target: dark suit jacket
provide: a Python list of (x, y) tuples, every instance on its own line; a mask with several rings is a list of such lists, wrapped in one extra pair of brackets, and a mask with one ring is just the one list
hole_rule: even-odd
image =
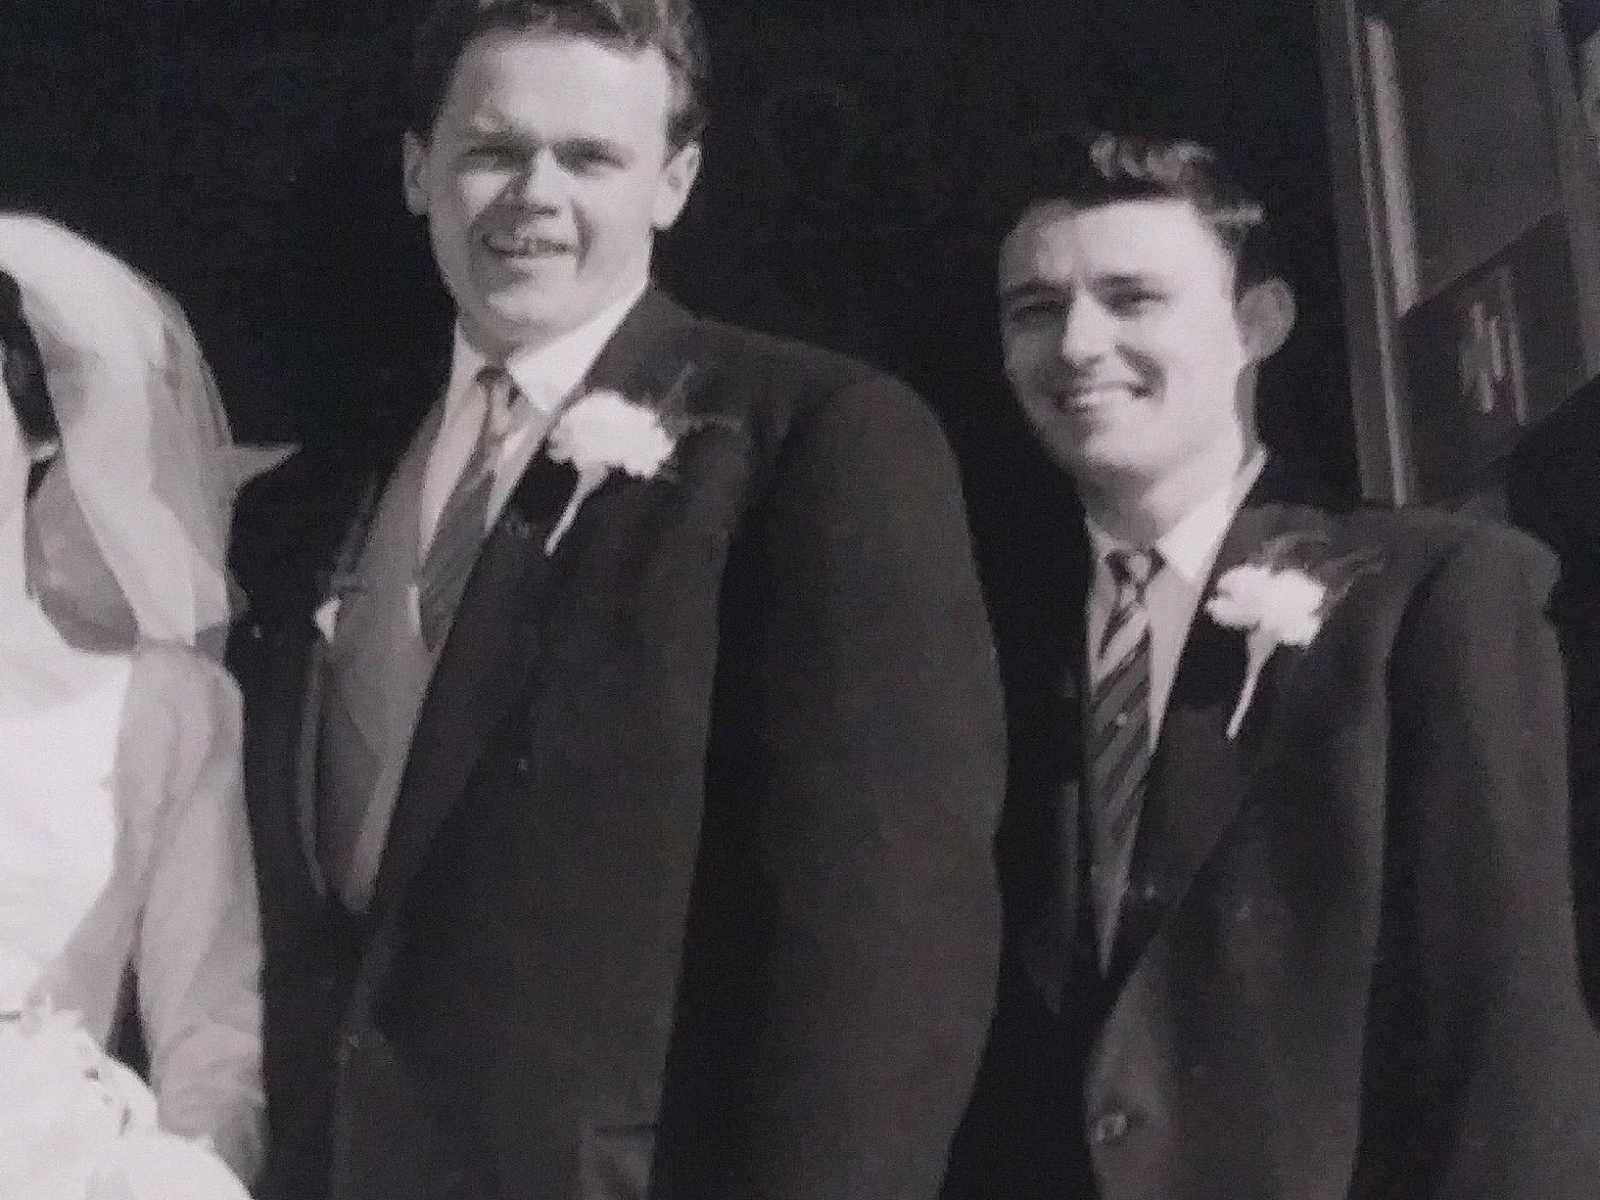
[(650, 481), (615, 475), (587, 501), (550, 560), (540, 548), (557, 510), (527, 476), (484, 547), (423, 705), (377, 884), (370, 928), (340, 928), (308, 869), (314, 693), (321, 647), (306, 605), (260, 637), (262, 666), (244, 672), (251, 698), (247, 769), (266, 909), (269, 1078), (282, 1192), (314, 1188), (329, 1131), (339, 1200), (432, 1196), (587, 1198), (640, 1195), (653, 1158), (653, 1197), (915, 1198), (934, 1195), (991, 1018), (1000, 914), (991, 852), (1005, 769), (1001, 698), (955, 473), (933, 418), (903, 386), (842, 357), (694, 318), (652, 290), (626, 320), (591, 371), (587, 384), (658, 402), (679, 378), (692, 423), (667, 474)]
[(1237, 741), (1223, 735), (1245, 673), (1244, 637), (1197, 613), (1174, 681), (1136, 841), (1132, 881), (1108, 981), (1067, 967), (1083, 902), (1077, 841), (1084, 591), (1091, 573), (1081, 524), (1073, 522), (1067, 554), (995, 605), (1013, 736), (1012, 777), (1000, 848), (1006, 931), (998, 1011), (980, 1083), (954, 1152), (949, 1197), (1102, 1197), (1106, 1200), (1310, 1200), (1593, 1196), (1600, 1176), (1600, 1051), (1578, 994), (1568, 868), (1562, 670), (1545, 607), (1555, 568), (1544, 549), (1512, 531), (1427, 512), (1334, 511), (1308, 504), (1294, 479), (1270, 467), (1225, 535), (1217, 575), (1282, 533), (1326, 539), (1326, 554), (1370, 560), (1309, 646), (1275, 651)]

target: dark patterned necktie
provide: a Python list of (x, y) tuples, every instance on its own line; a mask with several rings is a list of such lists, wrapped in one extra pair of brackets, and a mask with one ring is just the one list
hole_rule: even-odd
[(1110, 551), (1105, 558), (1117, 593), (1096, 653), (1101, 674), (1085, 714), (1085, 762), (1091, 847), (1090, 878), (1099, 962), (1102, 974), (1109, 970), (1119, 913), (1127, 890), (1137, 823), (1150, 763), (1150, 625), (1145, 601), (1147, 585), (1161, 563), (1156, 551)]
[(416, 579), (421, 633), (430, 649), (438, 649), (447, 633), (486, 534), (489, 501), (494, 485), (496, 459), (503, 441), (512, 426), (512, 407), (519, 397), (515, 382), (503, 367), (490, 365), (478, 372), (473, 385), (483, 400), (484, 414), (477, 443), (445, 503)]

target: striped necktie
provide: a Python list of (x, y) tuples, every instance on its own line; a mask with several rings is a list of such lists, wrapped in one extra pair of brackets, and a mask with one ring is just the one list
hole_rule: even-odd
[(493, 488), (498, 451), (513, 423), (512, 407), (521, 394), (506, 368), (492, 364), (479, 371), (473, 385), (483, 402), (483, 418), (478, 440), (444, 506), (416, 579), (421, 634), (429, 648), (437, 650), (445, 638), (486, 534), (489, 501)]
[(1101, 668), (1085, 717), (1085, 760), (1091, 857), (1089, 882), (1094, 909), (1097, 947), (1102, 975), (1109, 970), (1119, 914), (1128, 885), (1137, 824), (1150, 763), (1150, 627), (1145, 601), (1148, 583), (1161, 564), (1156, 551), (1112, 551), (1105, 558), (1117, 592), (1096, 655)]

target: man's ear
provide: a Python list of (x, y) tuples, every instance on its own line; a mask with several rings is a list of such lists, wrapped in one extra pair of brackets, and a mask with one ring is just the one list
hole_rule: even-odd
[(674, 224), (683, 210), (699, 172), (702, 154), (698, 141), (689, 141), (674, 152), (667, 161), (657, 185), (652, 207), (652, 226), (658, 231), (664, 231)]
[(403, 186), (406, 206), (413, 215), (425, 215), (428, 209), (428, 194), (425, 177), (429, 158), (429, 146), (413, 131), (407, 129), (402, 138)]
[(1287, 339), (1294, 325), (1297, 309), (1293, 291), (1286, 281), (1274, 276), (1248, 286), (1236, 301), (1236, 316), (1246, 350), (1252, 362), (1262, 362), (1280, 349)]

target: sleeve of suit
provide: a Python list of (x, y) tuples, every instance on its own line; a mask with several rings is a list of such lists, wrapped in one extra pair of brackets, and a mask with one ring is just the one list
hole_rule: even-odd
[(1414, 983), (1418, 1022), (1413, 1063), (1438, 1081), (1437, 1102), (1414, 1116), (1418, 1137), (1401, 1172), (1419, 1198), (1523, 1196), (1570, 1200), (1593, 1196), (1600, 1185), (1600, 1043), (1578, 988), (1568, 853), (1568, 805), (1563, 674), (1555, 633), (1545, 611), (1555, 566), (1540, 548), (1502, 530), (1478, 530), (1446, 557), (1415, 596), (1399, 634), (1392, 663), (1391, 873), (1405, 882), (1391, 890), (1401, 916), (1394, 923), (1421, 968)]
[(1004, 730), (991, 641), (977, 585), (957, 476), (938, 426), (914, 395), (877, 378), (847, 389), (799, 416), (783, 440), (735, 550), (724, 614), (713, 759), (726, 764), (710, 788), (678, 1026), (664, 1097), (653, 1192), (658, 1200), (927, 1200), (938, 1192), (951, 1136), (968, 1097), (993, 1006), (999, 917), (992, 848), (1004, 777)]

